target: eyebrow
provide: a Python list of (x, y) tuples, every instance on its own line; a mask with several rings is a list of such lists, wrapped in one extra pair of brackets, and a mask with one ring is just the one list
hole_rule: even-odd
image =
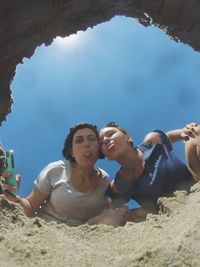
[(103, 135), (109, 134), (109, 133), (114, 131), (114, 129), (110, 129), (106, 131), (106, 133), (105, 131)]
[(85, 136), (88, 137), (98, 137), (94, 134), (91, 134), (87, 135), (79, 135), (74, 138), (76, 139), (77, 138), (81, 138)]

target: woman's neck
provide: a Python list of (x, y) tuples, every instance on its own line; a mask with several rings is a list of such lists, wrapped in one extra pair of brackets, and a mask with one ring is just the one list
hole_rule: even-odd
[(72, 175), (78, 179), (92, 179), (96, 174), (96, 170), (94, 166), (80, 166), (75, 163), (72, 163), (71, 165), (71, 169)]
[(95, 191), (99, 183), (100, 179), (100, 174), (97, 169), (93, 166), (83, 167), (84, 166), (79, 166), (76, 164), (72, 164), (71, 167), (71, 182), (73, 186), (77, 191), (82, 192), (89, 195)]

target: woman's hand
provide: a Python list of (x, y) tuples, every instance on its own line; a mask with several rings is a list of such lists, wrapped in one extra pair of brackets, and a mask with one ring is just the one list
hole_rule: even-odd
[[(0, 144), (0, 194), (4, 194), (8, 199), (14, 202), (17, 202), (18, 199), (18, 195), (17, 197), (9, 192), (16, 189), (16, 186), (13, 186), (6, 183), (6, 179), (10, 177), (11, 175), (10, 173), (5, 171), (7, 167), (6, 156), (6, 154), (2, 146)], [(17, 184), (19, 188), (20, 179), (20, 177), (18, 174), (16, 177)]]
[(6, 168), (7, 166), (6, 158), (6, 154), (2, 146), (0, 144), (0, 177)]
[(7, 198), (11, 201), (16, 202), (18, 201), (19, 196), (15, 195), (13, 195), (13, 194), (9, 192), (16, 189), (16, 187), (20, 188), (19, 187), (20, 183), (20, 175), (16, 175), (17, 186), (9, 185), (9, 184), (6, 183), (6, 179), (9, 178), (11, 174), (9, 172), (5, 172), (5, 170), (0, 177), (0, 183), (1, 193), (3, 193), (6, 197)]
[(94, 217), (87, 221), (87, 223), (91, 225), (94, 224), (102, 224), (114, 226), (114, 227), (121, 226), (125, 225), (128, 215), (128, 208), (126, 207), (122, 208), (115, 208), (117, 209), (109, 208), (104, 210), (101, 214)]
[(148, 213), (152, 213), (151, 212), (141, 207), (142, 208), (138, 208), (132, 209), (130, 211), (129, 210), (128, 221), (133, 222), (137, 222), (135, 223), (145, 221)]

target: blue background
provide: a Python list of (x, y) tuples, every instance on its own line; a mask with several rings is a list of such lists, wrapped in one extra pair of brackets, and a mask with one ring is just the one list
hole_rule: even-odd
[[(12, 107), (13, 111), (7, 118), (0, 129), (1, 141), (5, 149), (14, 149), (16, 170), (22, 177), (20, 194), (26, 196), (32, 189), (34, 180), (43, 167), (50, 162), (62, 159), (61, 151), (66, 136), (70, 127), (79, 122), (86, 121), (95, 124), (100, 128), (110, 121), (115, 121), (128, 130), (133, 137), (135, 144), (140, 143), (147, 132), (157, 129), (168, 130), (182, 127), (188, 122), (199, 122), (199, 104), (200, 92), (199, 87), (200, 55), (190, 47), (181, 43), (174, 42), (159, 29), (152, 27), (145, 28), (132, 19), (123, 17), (115, 17), (110, 21), (63, 39), (58, 38), (48, 47), (42, 46), (37, 48), (31, 59), (24, 59), (24, 64), (18, 65), (15, 78), (12, 84), (13, 94), (15, 102)], [(113, 177), (118, 167), (116, 163), (105, 160), (98, 160), (97, 165), (103, 168)], [(184, 146), (181, 142), (175, 145), (175, 152), (184, 161)]]

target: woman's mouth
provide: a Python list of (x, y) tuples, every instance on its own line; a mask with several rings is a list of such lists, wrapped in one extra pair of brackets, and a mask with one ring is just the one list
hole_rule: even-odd
[(93, 159), (93, 153), (89, 151), (87, 151), (83, 154), (84, 156), (84, 158), (88, 160)]

